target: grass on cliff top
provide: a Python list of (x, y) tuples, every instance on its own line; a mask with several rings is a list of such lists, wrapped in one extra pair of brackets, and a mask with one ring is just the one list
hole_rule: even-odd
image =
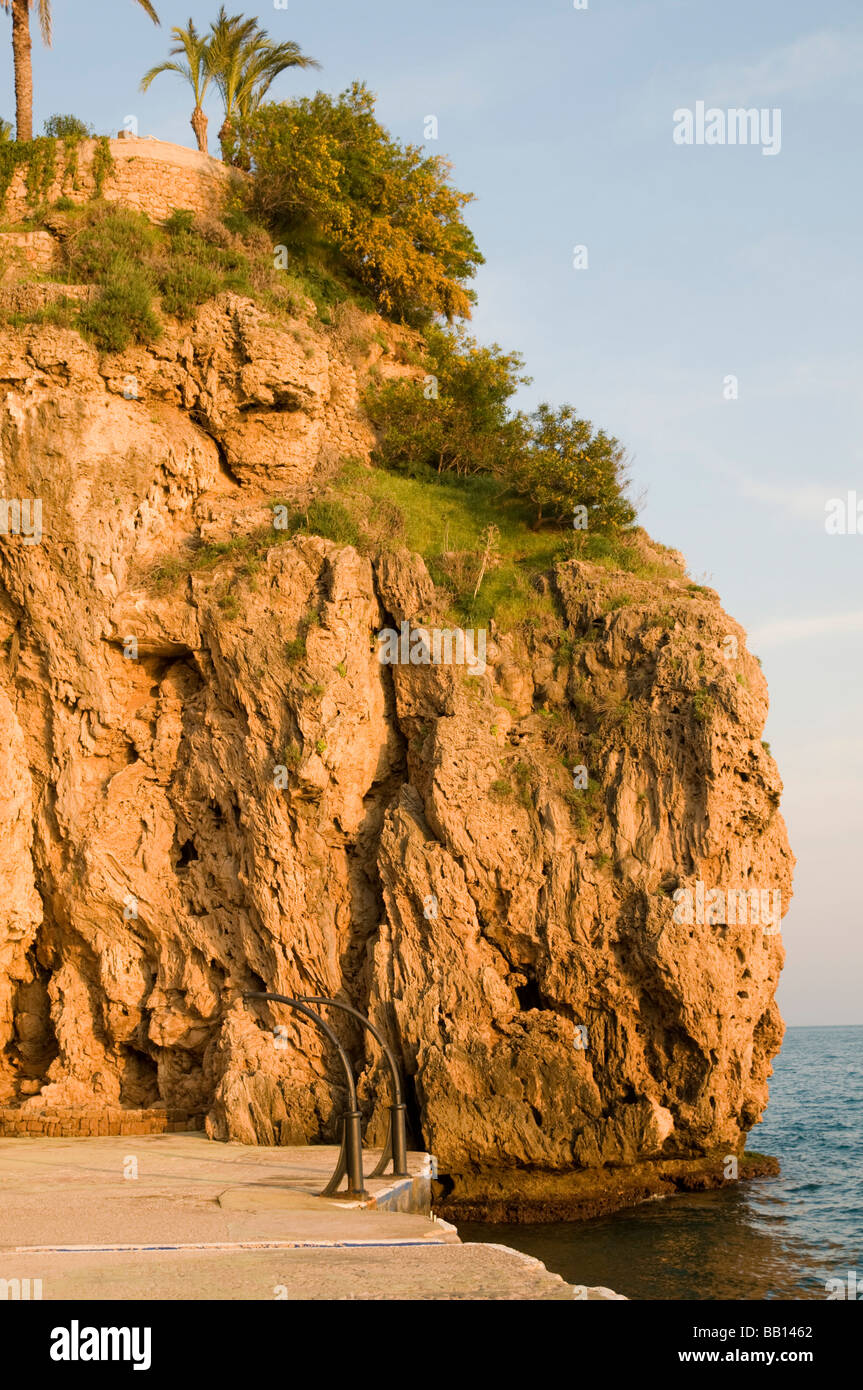
[(157, 226), (144, 215), (108, 202), (79, 206), (56, 206), (45, 214), (42, 223), (61, 238), (62, 265), (50, 278), (99, 287), (95, 302), (85, 306), (66, 305), (63, 312), (37, 310), (31, 315), (17, 315), (15, 324), (49, 322), (78, 329), (103, 351), (121, 352), (133, 343), (152, 344), (162, 333), (161, 313), (189, 321), (201, 305), (227, 289), (254, 298), (261, 307), (277, 316), (306, 317), (308, 298), (315, 304), (319, 319), (329, 323), (333, 306), (351, 297), (352, 290), (338, 281), (311, 248), (304, 261), (294, 256), (288, 270), (277, 266), (272, 235), (236, 210), (221, 220), (200, 218), (185, 210), (176, 210), (163, 226)]
[[(449, 620), (481, 627), (493, 617), (503, 632), (524, 624), (533, 627), (560, 624), (555, 599), (549, 585), (533, 583), (562, 559), (579, 558), (645, 579), (679, 572), (671, 567), (644, 563), (636, 546), (624, 536), (573, 535), (557, 530), (536, 530), (529, 524), (532, 514), (524, 501), (502, 495), (499, 482), (483, 474), (460, 478), (443, 474), (439, 482), (414, 479), (348, 460), (326, 490), (304, 507), (288, 506), (288, 527), (266, 526), (224, 542), (190, 548), (185, 554), (166, 557), (150, 571), (150, 583), (159, 592), (193, 573), (230, 566), (237, 578), (253, 577), (268, 550), (298, 534), (317, 535), (369, 555), (403, 547), (421, 554), (436, 585), (449, 595)], [(497, 528), (496, 544), (475, 599), (474, 595), (490, 525)]]
[[(356, 528), (360, 548), (404, 546), (421, 554), (436, 585), (452, 594), (450, 610), (454, 620), (482, 626), (493, 616), (504, 631), (519, 623), (554, 611), (551, 595), (539, 593), (531, 584), (531, 577), (549, 569), (561, 555), (561, 533), (530, 531), (528, 509), (518, 499), (502, 499), (497, 481), (483, 474), (459, 479), (442, 474), (440, 482), (433, 483), (350, 462), (333, 484), (332, 497), (344, 508)], [(499, 528), (496, 544), (477, 596), (473, 596), (482, 563), (486, 528), (491, 524)], [(319, 503), (311, 509), (310, 524), (323, 522)]]
[[(460, 622), (483, 626), (492, 616), (504, 632), (520, 624), (536, 625), (556, 613), (554, 596), (541, 579), (559, 560), (583, 558), (609, 569), (648, 578), (679, 574), (674, 567), (645, 563), (635, 544), (622, 533), (614, 536), (534, 528), (532, 508), (521, 499), (506, 495), (497, 479), (481, 474), (464, 477), (442, 474), (439, 481), (420, 480), (348, 460), (327, 491), (293, 519), (293, 530), (314, 534), (370, 552), (404, 546), (421, 554), (436, 585), (450, 593), (450, 617)], [(478, 594), (473, 598), (487, 548), (490, 526), (497, 528)]]

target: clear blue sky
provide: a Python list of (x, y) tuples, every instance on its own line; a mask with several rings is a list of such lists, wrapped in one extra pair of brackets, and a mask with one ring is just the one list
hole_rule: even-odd
[[(588, 10), (575, 10), (570, 0), (366, 0), (289, 0), (287, 9), (237, 2), (226, 8), (255, 13), (275, 37), (292, 38), (324, 65), (320, 73), (284, 75), (274, 96), (341, 90), (358, 77), (378, 92), (380, 116), (402, 140), (422, 143), (424, 117), (437, 115), (440, 139), (429, 147), (453, 158), (456, 182), (478, 195), (469, 216), (487, 261), (478, 278), (477, 333), (523, 351), (534, 382), (524, 400), (568, 401), (623, 440), (633, 454), (635, 491), (647, 490), (641, 519), (654, 536), (685, 551), (693, 575), (714, 585), (762, 658), (773, 701), (767, 733), (785, 781), (784, 811), (797, 857), (796, 898), (783, 928), (788, 957), (779, 996), (789, 1024), (863, 1022), (863, 921), (855, 867), (863, 858), (863, 659), (863, 536), (825, 534), (825, 501), (863, 485), (861, 233), (863, 117), (863, 14), (858, 0), (723, 0), (589, 0)], [(166, 55), (169, 26), (193, 18), (205, 28), (217, 9), (216, 0), (157, 0), (161, 31), (129, 0), (54, 0), (55, 45), (49, 53), (34, 35), (36, 129), (52, 112), (73, 112), (112, 134), (134, 113), (141, 133), (191, 144), (190, 101), (178, 79), (160, 77), (145, 97), (137, 91), (141, 72)], [(674, 145), (672, 112), (697, 102), (782, 109), (782, 148), (773, 158), (752, 147)], [(14, 116), (7, 44), (3, 115)], [(572, 269), (572, 247), (588, 246), (589, 270)], [(739, 400), (723, 400), (723, 378), (739, 378)], [(215, 101), (210, 106), (212, 144), (220, 120)]]

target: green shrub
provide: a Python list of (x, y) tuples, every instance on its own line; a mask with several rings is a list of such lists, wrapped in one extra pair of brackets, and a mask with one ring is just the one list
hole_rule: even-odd
[(355, 519), (343, 503), (329, 498), (323, 498), (312, 502), (306, 510), (300, 528), (310, 534), (320, 536), (340, 544), (357, 545), (360, 540), (360, 529)]
[(448, 163), (439, 156), (428, 156), (417, 146), (404, 146), (387, 132), (374, 116), (374, 97), (365, 86), (356, 83), (336, 99), (323, 93), (288, 103), (263, 105), (247, 122), (240, 136), (254, 167), (251, 208), (299, 245), (323, 241), (331, 247), (347, 273), (369, 292), (382, 312), (415, 322), (430, 322), (435, 313), (451, 318), (469, 315), (472, 296), (464, 286), (483, 260), (461, 212), (473, 195), (461, 193), (450, 184)]
[(529, 382), (521, 373), (522, 359), (518, 353), (504, 353), (497, 344), (484, 348), (462, 330), (446, 331), (435, 326), (427, 331), (426, 380), (400, 379), (380, 384), (373, 381), (364, 394), (365, 407), (382, 434), (374, 459), (382, 466), (418, 478), (448, 471), (462, 476), (480, 472), (504, 475), (509, 458), (522, 444), (521, 420), (508, 414), (508, 403), (519, 385)]
[(702, 723), (707, 722), (713, 713), (715, 706), (715, 700), (709, 692), (704, 690), (699, 690), (692, 696), (691, 707), (693, 716), (697, 722)]
[(188, 209), (175, 208), (163, 224), (164, 230), (171, 236), (188, 234), (193, 231), (195, 220), (195, 213)]
[(216, 295), (222, 287), (221, 278), (214, 270), (189, 256), (179, 256), (160, 274), (158, 281), (162, 307), (165, 312), (181, 319), (190, 319), (199, 306)]
[[(157, 319), (151, 303), (158, 292), (164, 312), (181, 319), (189, 319), (200, 305), (226, 288), (249, 289), (250, 260), (242, 249), (230, 244), (230, 234), (221, 230), (229, 245), (220, 245), (218, 226), (198, 228), (192, 213), (177, 208), (162, 228), (156, 227), (143, 215), (122, 208), (99, 206), (69, 219), (64, 254), (68, 279), (103, 287), (98, 303), (81, 315), (81, 326), (96, 335), (101, 345), (112, 350), (134, 339), (151, 342), (158, 333)], [(129, 331), (124, 333), (122, 323), (124, 304), (132, 313)], [(150, 296), (147, 309), (143, 303), (145, 286)], [(124, 290), (123, 279), (130, 281)]]
[(531, 794), (534, 782), (534, 773), (532, 767), (526, 761), (518, 760), (514, 768), (514, 775), (519, 791), (520, 799), (524, 805), (528, 807), (532, 806)]
[(152, 304), (153, 286), (145, 271), (126, 255), (117, 255), (107, 272), (98, 298), (81, 310), (79, 322), (82, 329), (93, 336), (98, 346), (106, 352), (123, 352), (133, 340), (149, 344), (161, 335), (161, 327), (153, 311)]
[(556, 410), (543, 403), (530, 417), (509, 411), (509, 403), (517, 388), (529, 380), (520, 374), (523, 363), (518, 353), (506, 353), (496, 344), (484, 348), (464, 332), (432, 328), (427, 331), (426, 375), (423, 380), (371, 381), (364, 394), (364, 403), (381, 436), (374, 457), (381, 466), (421, 479), (448, 472), (461, 476), (486, 472), (497, 479), (503, 492), (523, 498), (532, 510), (535, 527), (546, 521), (572, 526), (576, 505), (586, 507), (589, 531), (596, 533), (616, 533), (633, 524), (636, 511), (625, 495), (625, 456), (617, 441), (578, 416), (572, 406), (565, 405)]
[(244, 237), (251, 232), (255, 224), (247, 209), (240, 204), (232, 201), (227, 207), (222, 220), (226, 228), (235, 235)]
[(555, 410), (544, 402), (530, 417), (525, 429), (524, 446), (514, 457), (509, 478), (510, 486), (536, 508), (536, 525), (547, 519), (572, 526), (575, 506), (586, 507), (588, 531), (613, 531), (633, 525), (636, 510), (624, 495), (626, 480), (624, 452), (618, 442), (601, 430), (594, 432), (591, 423), (579, 417), (572, 406), (564, 405)]
[(298, 623), (297, 634), (293, 639), (288, 639), (285, 643), (285, 652), (288, 662), (293, 665), (298, 663), (304, 659), (307, 653), (307, 638), (310, 628), (320, 625), (320, 614), (316, 609), (312, 609), (309, 613), (305, 614)]
[(120, 208), (94, 210), (64, 242), (64, 252), (69, 278), (80, 283), (105, 284), (120, 255), (139, 266), (149, 265), (155, 254), (159, 239), (158, 231), (143, 214)]
[(92, 138), (94, 132), (92, 127), (74, 115), (64, 114), (54, 114), (44, 122), (43, 131), (46, 137), (66, 139), (71, 138), (76, 140)]
[(93, 197), (97, 200), (101, 199), (104, 188), (104, 184), (108, 174), (114, 171), (115, 165), (108, 138), (100, 135), (97, 140), (92, 161), (92, 170), (94, 181), (94, 188)]
[(26, 180), (27, 203), (35, 210), (45, 203), (56, 178), (57, 168), (57, 148), (55, 140), (42, 136), (36, 138), (25, 147), (27, 167)]
[(364, 308), (370, 310), (374, 308), (373, 303), (355, 292), (322, 262), (311, 259), (307, 247), (300, 260), (295, 260), (292, 274), (281, 273), (287, 289), (293, 286), (297, 294), (312, 300), (321, 323), (328, 324), (332, 322), (332, 309), (352, 297)]
[(591, 819), (588, 808), (580, 797), (580, 793), (570, 788), (565, 792), (565, 797), (573, 812), (572, 820), (578, 833), (583, 837), (587, 835), (591, 825)]
[(587, 836), (593, 821), (601, 808), (600, 783), (593, 779), (589, 778), (587, 787), (578, 789), (570, 786), (563, 795), (573, 811), (573, 820), (580, 836)]

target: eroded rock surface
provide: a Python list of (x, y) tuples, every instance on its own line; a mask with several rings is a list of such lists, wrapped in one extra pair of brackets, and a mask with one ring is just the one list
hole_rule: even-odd
[[(648, 580), (572, 560), (547, 577), (560, 611), (560, 632), (491, 633), (486, 673), (474, 678), (458, 666), (382, 666), (374, 639), (382, 626), (435, 618), (436, 591), (419, 557), (393, 550), (376, 560), (315, 536), (260, 542), (277, 499), (299, 495), (345, 456), (367, 457), (373, 435), (358, 406), (356, 371), (334, 336), (273, 323), (249, 301), (225, 294), (154, 349), (103, 360), (72, 331), (34, 327), (0, 339), (2, 497), (42, 499), (42, 541), (0, 535), (1, 752), (0, 1103), (30, 1106), (163, 1105), (206, 1113), (211, 1136), (270, 1144), (333, 1138), (344, 1098), (337, 1068), (312, 1027), (288, 1013), (244, 1006), (244, 990), (340, 995), (377, 1019), (404, 1063), (415, 1138), (436, 1153), (446, 1174), (527, 1168), (558, 1173), (736, 1151), (766, 1105), (767, 1079), (783, 1030), (773, 998), (782, 961), (781, 936), (761, 925), (674, 921), (675, 892), (697, 886), (774, 890), (788, 907), (792, 861), (779, 809), (780, 779), (762, 740), (767, 687), (738, 625), (665, 554), (664, 577)], [(382, 1135), (387, 1097), (379, 1060), (359, 1034), (337, 1023), (356, 1062), (373, 1139)], [(202, 564), (189, 547), (203, 541), (223, 546)], [(573, 764), (589, 769), (591, 788), (573, 790)], [(257, 536), (254, 564), (231, 540)]]

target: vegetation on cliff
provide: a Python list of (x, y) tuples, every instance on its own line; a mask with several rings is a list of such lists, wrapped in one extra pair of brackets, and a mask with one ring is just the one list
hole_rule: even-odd
[(374, 458), (383, 466), (425, 480), (433, 473), (451, 473), (458, 479), (485, 473), (498, 480), (500, 494), (522, 497), (532, 506), (534, 527), (546, 522), (587, 531), (614, 533), (634, 523), (635, 509), (625, 496), (626, 470), (623, 450), (616, 439), (596, 430), (568, 404), (556, 410), (544, 402), (530, 415), (511, 411), (510, 402), (518, 386), (529, 380), (518, 374), (523, 361), (517, 353), (505, 353), (496, 345), (484, 348), (462, 333), (433, 327), (427, 333), (423, 380), (372, 382), (364, 395), (366, 406), (382, 437)]
[[(144, 74), (144, 91), (160, 73), (179, 74), (192, 88), (195, 106), (192, 119), (199, 148), (206, 149), (206, 120), (202, 104), (211, 83), (218, 87), (225, 110), (220, 136), (224, 158), (251, 171), (244, 196), (223, 221), (202, 222), (179, 209), (161, 230), (133, 212), (99, 204), (111, 154), (104, 139), (96, 150), (94, 206), (84, 211), (61, 204), (53, 213), (68, 281), (96, 287), (95, 297), (84, 303), (62, 296), (35, 314), (39, 320), (77, 327), (107, 353), (158, 340), (164, 315), (188, 320), (202, 304), (226, 288), (255, 296), (270, 309), (296, 311), (296, 292), (310, 295), (324, 323), (336, 303), (352, 302), (417, 331), (412, 374), (394, 379), (371, 375), (365, 384), (364, 405), (378, 432), (374, 464), (429, 486), (449, 476), (460, 486), (482, 474), (491, 485), (469, 493), (479, 510), (482, 579), (500, 567), (500, 532), (544, 526), (573, 529), (577, 546), (604, 536), (623, 543), (636, 513), (626, 494), (626, 461), (620, 442), (579, 415), (573, 406), (541, 403), (531, 415), (512, 407), (518, 389), (528, 383), (519, 353), (477, 343), (463, 328), (476, 296), (469, 284), (483, 258), (463, 214), (473, 197), (454, 186), (448, 161), (395, 139), (376, 118), (373, 93), (357, 81), (344, 93), (274, 103), (263, 100), (276, 76), (288, 68), (318, 66), (293, 42), (274, 43), (255, 18), (227, 14), (223, 5), (207, 32), (174, 26), (170, 57)], [(0, 194), (5, 192), (18, 165), (26, 164), (28, 197), (35, 224), (46, 221), (48, 192), (56, 183), (58, 149), (64, 160), (63, 188), (74, 183), (80, 142), (90, 129), (75, 116), (54, 117), (35, 142), (22, 127), (20, 105), (18, 142), (0, 142)], [(50, 5), (39, 6), (46, 38), (50, 31)], [(10, 0), (16, 31), (24, 23), (14, 0)]]
[[(536, 608), (536, 578), (562, 555), (600, 556), (636, 570), (642, 561), (634, 533), (635, 509), (627, 494), (626, 458), (620, 442), (579, 415), (574, 406), (542, 403), (530, 414), (517, 407), (517, 392), (529, 383), (520, 353), (480, 343), (464, 328), (475, 298), (470, 282), (483, 259), (464, 216), (472, 197), (453, 186), (448, 161), (396, 140), (376, 119), (373, 95), (359, 82), (340, 95), (262, 104), (266, 83), (260, 73), (254, 96), (235, 102), (236, 134), (252, 169), (243, 189), (220, 217), (202, 218), (178, 208), (163, 226), (98, 197), (108, 164), (100, 145), (97, 193), (90, 205), (45, 204), (60, 150), (72, 184), (82, 126), (71, 116), (54, 119), (59, 139), (0, 145), (0, 186), (7, 185), (17, 165), (26, 160), (34, 226), (45, 225), (61, 240), (60, 279), (95, 291), (86, 301), (63, 295), (30, 313), (33, 320), (77, 328), (106, 353), (157, 342), (167, 317), (190, 322), (202, 305), (227, 289), (250, 297), (279, 318), (312, 315), (319, 331), (336, 331), (349, 312), (381, 314), (383, 355), (407, 368), (395, 374), (373, 365), (362, 374), (363, 405), (377, 432), (372, 473), (319, 480), (319, 499), (293, 498), (295, 525), (372, 548), (423, 532), (422, 512), (449, 518), (420, 548), (460, 618), (523, 620)], [(197, 76), (219, 81), (211, 50), (201, 51)], [(371, 497), (391, 520), (387, 528), (368, 521)], [(242, 42), (268, 50), (266, 36), (253, 25)]]
[[(35, 223), (41, 223), (48, 210), (48, 200), (59, 176), (62, 198), (74, 187), (79, 167), (79, 152), (82, 141), (90, 137), (90, 132), (76, 116), (53, 116), (45, 124), (45, 134), (26, 142), (0, 138), (0, 212), (3, 207), (11, 183), (17, 169), (25, 169), (27, 203)], [(106, 177), (113, 167), (113, 159), (107, 137), (99, 136), (92, 155), (93, 198), (96, 202), (101, 198)]]
[(473, 196), (458, 191), (450, 182), (447, 161), (395, 140), (374, 117), (374, 97), (364, 85), (356, 83), (336, 100), (320, 92), (312, 99), (264, 106), (244, 126), (243, 137), (253, 166), (250, 206), (285, 236), (288, 248), (303, 254), (309, 247), (325, 246), (338, 267), (369, 293), (382, 313), (423, 326), (440, 314), (449, 320), (469, 315), (472, 296), (466, 285), (482, 258), (461, 213)]
[[(447, 473), (459, 480), (485, 473), (495, 480), (494, 498), (518, 497), (528, 502), (534, 527), (547, 522), (597, 534), (618, 534), (633, 524), (636, 511), (626, 496), (625, 456), (618, 441), (579, 416), (573, 406), (541, 404), (531, 416), (510, 407), (517, 389), (528, 382), (519, 353), (477, 343), (457, 322), (468, 318), (475, 296), (468, 283), (483, 259), (462, 213), (473, 197), (454, 188), (447, 161), (396, 141), (375, 118), (373, 95), (359, 83), (336, 99), (319, 92), (315, 98), (262, 106), (242, 129), (253, 172), (248, 205), (303, 267), (318, 266), (343, 283), (365, 291), (381, 314), (421, 331), (416, 376), (370, 382), (363, 401), (380, 434), (374, 462), (423, 482)], [(500, 524), (490, 513), (485, 524)]]

